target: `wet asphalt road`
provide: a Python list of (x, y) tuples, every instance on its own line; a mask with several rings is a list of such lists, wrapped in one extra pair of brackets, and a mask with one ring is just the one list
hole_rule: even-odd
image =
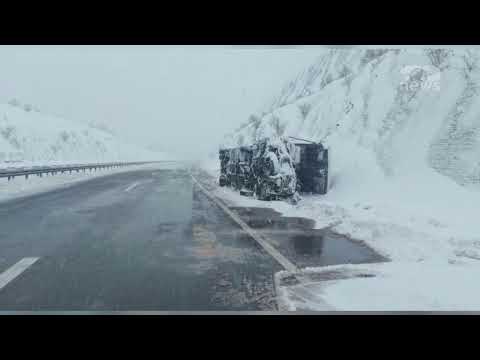
[(137, 170), (94, 179), (71, 187), (0, 204), (0, 274), (25, 257), (39, 257), (38, 261), (0, 290), (0, 311), (50, 311), (135, 311), (274, 310), (276, 305), (274, 297), (273, 274), (282, 268), (242, 232), (234, 222), (200, 192), (194, 189), (191, 178), (186, 170), (180, 168), (173, 170)]
[[(180, 166), (167, 169), (141, 169), (97, 178), (65, 188), (0, 204), (0, 312), (7, 311), (174, 311), (277, 310), (273, 280), (275, 272), (284, 269), (215, 204), (193, 185), (189, 172)], [(371, 249), (327, 229), (314, 231), (314, 221), (302, 218), (284, 217), (269, 208), (231, 208), (254, 230), (263, 234), (270, 243), (298, 267), (386, 261)], [(18, 276), (2, 287), (2, 276), (21, 260), (30, 257), (40, 258)]]

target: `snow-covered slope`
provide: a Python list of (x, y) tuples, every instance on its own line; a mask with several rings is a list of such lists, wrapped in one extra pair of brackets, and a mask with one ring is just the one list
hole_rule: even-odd
[(34, 111), (25, 111), (23, 108), (6, 104), (0, 104), (0, 166), (7, 166), (6, 161), (41, 164), (50, 163), (73, 163), (92, 162), (161, 160), (166, 155), (158, 153), (121, 141), (110, 133), (97, 128), (66, 120), (62, 118), (47, 115)]
[(478, 90), (480, 83), (480, 52), (473, 50), (417, 49), (408, 50), (334, 49), (326, 52), (310, 67), (284, 88), (263, 117), (251, 117), (249, 122), (226, 138), (227, 145), (249, 143), (264, 136), (279, 135), (290, 135), (322, 141), (330, 148), (331, 169), (330, 192), (324, 199), (346, 207), (366, 202), (376, 202), (397, 210), (402, 209), (414, 216), (418, 214), (431, 217), (461, 226), (472, 225), (480, 203), (480, 94)]
[[(358, 50), (334, 49), (325, 53), (311, 66), (285, 87), (263, 116), (252, 117), (249, 122), (229, 137), (228, 142), (235, 143), (250, 142), (257, 138), (272, 134), (284, 134), (323, 140), (331, 147), (334, 154), (343, 148), (340, 144), (346, 143), (359, 149), (368, 151), (381, 172), (386, 176), (402, 175), (425, 165), (463, 185), (480, 188), (480, 99), (478, 87), (480, 83), (479, 52), (472, 50), (422, 50), (418, 49), (406, 50)], [(356, 163), (355, 155), (350, 152), (349, 157)], [(333, 158), (340, 161), (341, 153)]]
[[(439, 284), (428, 264), (444, 264), (446, 273), (455, 264), (467, 267), (464, 273), (480, 274), (480, 226), (478, 220), (480, 206), (480, 51), (473, 49), (333, 49), (324, 51), (315, 63), (288, 84), (262, 114), (254, 115), (225, 139), (225, 146), (249, 143), (265, 136), (288, 135), (324, 142), (330, 149), (330, 189), (326, 196), (307, 196), (295, 209), (283, 204), (267, 204), (289, 215), (316, 218), (318, 226), (334, 222), (334, 230), (365, 242), (400, 265), (398, 273), (384, 275), (390, 279), (388, 290), (384, 283), (376, 281), (380, 292), (390, 293), (390, 300), (400, 294), (408, 294), (414, 308), (414, 294), (400, 281), (396, 282), (412, 263), (422, 263), (426, 270), (421, 285), (438, 304), (453, 308), (444, 295), (453, 284), (443, 283), (442, 292), (431, 284)], [(374, 309), (372, 296), (360, 304), (365, 309)], [(322, 289), (323, 298), (338, 306), (338, 297), (328, 297)], [(356, 284), (346, 296), (353, 294), (360, 288)], [(459, 298), (473, 295), (465, 290)], [(476, 309), (480, 309), (480, 302), (476, 301)], [(340, 308), (351, 309), (343, 303)], [(447, 280), (455, 282), (454, 275)]]

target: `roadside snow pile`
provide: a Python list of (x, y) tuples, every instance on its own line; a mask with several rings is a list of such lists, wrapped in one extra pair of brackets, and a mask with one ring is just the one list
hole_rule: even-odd
[(379, 264), (357, 265), (344, 265), (306, 270), (310, 274), (320, 274), (335, 271), (345, 277), (340, 280), (313, 281), (291, 286), (284, 286), (279, 288), (283, 309), (293, 311), (297, 310), (308, 311), (376, 311), (479, 311), (480, 288), (475, 285), (480, 274), (480, 264), (448, 264), (434, 261), (429, 262), (414, 263), (392, 262)]
[(156, 153), (118, 140), (110, 133), (95, 127), (69, 121), (58, 117), (46, 115), (36, 111), (27, 111), (23, 108), (6, 104), (0, 104), (0, 167), (17, 166), (27, 166), (53, 164), (124, 161), (137, 161), (160, 160), (166, 156), (164, 154)]
[[(406, 270), (410, 263), (416, 269), (426, 269), (421, 279), (432, 282), (444, 273), (434, 273), (441, 265), (428, 270), (425, 264), (439, 260), (447, 266), (441, 271), (450, 271), (449, 262), (472, 259), (480, 260), (480, 226), (478, 222), (480, 211), (480, 56), (479, 50), (415, 49), (404, 50), (370, 49), (336, 49), (325, 51), (318, 61), (289, 83), (261, 116), (251, 116), (248, 122), (226, 137), (225, 145), (248, 144), (262, 137), (287, 135), (320, 141), (329, 148), (330, 162), (330, 189), (326, 196), (305, 196), (298, 206), (289, 208), (286, 212), (316, 219), (318, 228), (327, 223), (338, 223), (333, 230), (365, 242)], [(449, 282), (431, 296), (438, 296), (442, 304), (444, 291), (451, 292)], [(375, 277), (370, 280), (387, 291)], [(285, 207), (275, 202), (270, 205), (281, 208)], [(402, 282), (401, 274), (392, 278)]]

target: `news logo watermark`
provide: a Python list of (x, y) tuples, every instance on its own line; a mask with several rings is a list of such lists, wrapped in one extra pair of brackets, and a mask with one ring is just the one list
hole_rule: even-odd
[(441, 73), (436, 67), (427, 65), (408, 65), (403, 67), (399, 72), (404, 76), (400, 85), (402, 87), (410, 92), (415, 92), (419, 90), (440, 91)]

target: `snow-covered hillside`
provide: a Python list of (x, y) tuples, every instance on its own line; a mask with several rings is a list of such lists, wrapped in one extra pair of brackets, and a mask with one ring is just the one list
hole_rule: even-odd
[(37, 111), (27, 111), (22, 107), (5, 104), (0, 104), (0, 166), (12, 166), (11, 161), (23, 164), (74, 163), (120, 161), (137, 161), (160, 160), (166, 156), (119, 140), (112, 134), (97, 127), (85, 125), (57, 117), (43, 114)]
[(249, 120), (226, 138), (224, 146), (246, 144), (266, 136), (288, 135), (324, 142), (330, 149), (330, 188), (327, 196), (307, 196), (297, 209), (287, 210), (284, 205), (278, 206), (288, 213), (313, 217), (321, 224), (339, 221), (335, 230), (364, 241), (395, 261), (414, 262), (430, 260), (447, 264), (480, 259), (480, 150), (480, 51), (472, 49), (333, 49), (324, 51), (314, 63), (286, 86), (261, 115), (252, 115)]
[(250, 142), (256, 138), (271, 134), (285, 134), (322, 140), (329, 144), (334, 152), (343, 150), (338, 144), (344, 142), (371, 152), (380, 170), (387, 176), (400, 175), (425, 164), (460, 184), (480, 188), (480, 98), (478, 88), (480, 84), (480, 52), (473, 50), (416, 49), (408, 50), (358, 50), (334, 49), (325, 53), (311, 66), (287, 85), (262, 117), (254, 117), (229, 138), (235, 143)]
[(264, 136), (289, 135), (322, 141), (330, 148), (331, 169), (330, 192), (324, 199), (344, 206), (374, 201), (404, 209), (412, 215), (416, 212), (462, 226), (472, 220), (480, 202), (480, 105), (479, 87), (480, 83), (480, 53), (474, 50), (416, 49), (411, 50), (333, 49), (320, 56), (317, 62), (288, 84), (262, 117), (254, 117), (227, 138), (227, 145), (249, 143)]

